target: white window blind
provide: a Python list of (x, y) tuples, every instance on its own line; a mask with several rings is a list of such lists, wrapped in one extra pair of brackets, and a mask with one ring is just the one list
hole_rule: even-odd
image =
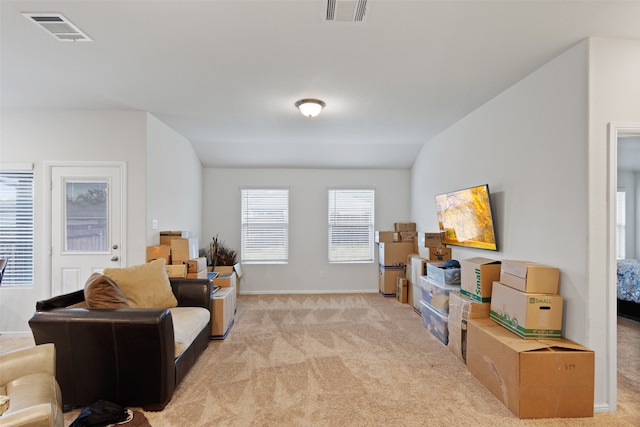
[(330, 189), (328, 193), (329, 203), (329, 225), (328, 229), (329, 249), (329, 262), (340, 263), (374, 262), (374, 213), (375, 191), (371, 189)]
[(288, 263), (288, 236), (289, 214), (289, 189), (241, 189), (241, 218), (242, 229), (241, 244), (241, 259), (243, 263)]
[(33, 285), (34, 249), (34, 194), (33, 171), (31, 165), (14, 168), (4, 165), (0, 165), (0, 258), (6, 258), (8, 262), (2, 280), (2, 285)]
[(625, 191), (618, 191), (616, 195), (616, 255), (617, 259), (624, 259), (626, 255), (625, 253), (626, 215), (626, 195)]

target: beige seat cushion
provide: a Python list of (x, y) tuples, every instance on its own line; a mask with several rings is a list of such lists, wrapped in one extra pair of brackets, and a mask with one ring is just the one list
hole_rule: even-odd
[(168, 275), (165, 268), (165, 259), (158, 259), (148, 263), (125, 268), (111, 268), (105, 269), (103, 273), (114, 281), (123, 293), (132, 308), (171, 308), (177, 306), (177, 301), (172, 291)]
[(2, 417), (7, 417), (43, 404), (50, 404), (49, 408), (44, 408), (45, 412), (49, 411), (54, 419), (63, 416), (61, 412), (62, 404), (62, 396), (60, 388), (54, 377), (48, 374), (42, 373), (34, 373), (16, 379), (9, 382), (5, 385), (6, 389), (6, 393), (10, 398), (10, 404), (9, 408)]
[(126, 297), (111, 278), (102, 274), (95, 273), (90, 276), (85, 285), (84, 290), (85, 301), (88, 308), (126, 308), (130, 307)]
[(210, 320), (210, 311), (201, 307), (176, 307), (170, 309), (173, 321), (175, 350), (175, 358), (179, 357), (189, 346)]

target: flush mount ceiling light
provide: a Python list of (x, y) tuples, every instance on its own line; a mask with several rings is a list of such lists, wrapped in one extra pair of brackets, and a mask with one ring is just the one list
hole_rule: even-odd
[(302, 99), (296, 102), (295, 105), (305, 117), (313, 117), (317, 116), (326, 105), (323, 101), (316, 99), (312, 99)]

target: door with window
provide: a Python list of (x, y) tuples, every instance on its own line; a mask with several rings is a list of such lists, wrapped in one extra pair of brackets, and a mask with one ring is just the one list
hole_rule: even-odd
[(52, 224), (51, 228), (52, 282), (52, 293), (56, 295), (82, 289), (89, 276), (95, 272), (102, 272), (105, 267), (120, 267), (123, 254), (123, 219), (125, 219), (123, 201), (123, 181), (124, 165), (111, 165), (51, 166), (51, 190)]

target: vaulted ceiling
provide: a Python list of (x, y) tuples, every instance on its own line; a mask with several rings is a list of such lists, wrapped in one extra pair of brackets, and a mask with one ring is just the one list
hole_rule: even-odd
[[(227, 167), (329, 168), (409, 168), (423, 144), (554, 57), (589, 36), (640, 39), (640, 1), (506, 1), (336, 0), (335, 21), (326, 20), (327, 0), (259, 0), (17, 1), (1, 0), (0, 102), (3, 109), (44, 109), (136, 110), (149, 112), (191, 141), (204, 166)], [(59, 41), (25, 17), (27, 13), (60, 13), (93, 41)], [(294, 102), (307, 96), (325, 100), (327, 108), (316, 118), (305, 118), (295, 109)], [(360, 6), (365, 12), (362, 20), (354, 21), (350, 9)]]

